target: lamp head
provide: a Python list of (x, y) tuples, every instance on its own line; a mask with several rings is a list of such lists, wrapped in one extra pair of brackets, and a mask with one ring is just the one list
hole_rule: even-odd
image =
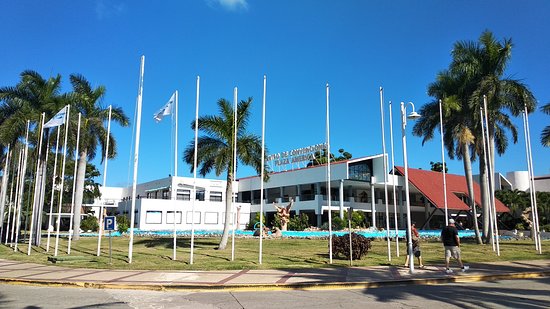
[(421, 117), (422, 116), (415, 111), (413, 111), (406, 117), (409, 119), (413, 119), (411, 120), (417, 119)]

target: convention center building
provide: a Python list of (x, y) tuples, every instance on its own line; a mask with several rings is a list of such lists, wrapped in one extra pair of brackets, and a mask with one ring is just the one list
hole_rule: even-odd
[[(315, 164), (314, 147), (301, 151), (286, 152), (268, 157), (269, 179), (263, 183), (264, 193), (263, 212), (268, 226), (273, 220), (277, 210), (275, 206), (287, 206), (292, 199), (291, 216), (307, 213), (310, 225), (320, 227), (328, 221), (329, 206), (333, 215), (343, 217), (345, 210), (362, 211), (366, 216), (365, 226), (382, 229), (386, 227), (386, 202), (385, 193), (387, 188), (387, 211), (389, 216), (390, 228), (394, 228), (394, 219), (397, 215), (398, 228), (403, 229), (406, 224), (406, 212), (404, 188), (404, 169), (398, 166), (392, 171), (391, 166), (385, 171), (383, 154), (332, 162), (330, 166), (330, 182), (327, 181), (328, 168), (326, 164)], [(200, 178), (196, 180), (196, 192), (193, 194), (194, 181), (192, 177), (169, 177), (140, 184), (136, 187), (135, 228), (142, 230), (172, 230), (175, 216), (177, 230), (190, 230), (194, 219), (196, 230), (222, 230), (225, 222), (226, 181)], [(443, 227), (445, 208), (442, 173), (409, 168), (411, 220), (416, 222), (417, 227), (424, 229), (437, 229)], [(261, 211), (260, 192), (262, 183), (259, 175), (237, 179), (234, 186), (236, 197), (231, 218), (237, 223), (236, 229), (245, 229), (249, 221)], [(468, 228), (474, 221), (469, 205), (470, 201), (464, 176), (446, 174), (448, 214)], [(131, 205), (132, 187), (121, 188), (107, 187), (101, 188), (102, 198), (89, 205), (97, 210), (102, 203), (110, 214), (125, 214), (129, 216)], [(478, 184), (474, 183), (474, 198), (476, 205), (481, 205), (480, 189)], [(497, 199), (496, 205), (498, 214), (506, 213), (510, 210)], [(330, 191), (330, 205), (327, 199)]]

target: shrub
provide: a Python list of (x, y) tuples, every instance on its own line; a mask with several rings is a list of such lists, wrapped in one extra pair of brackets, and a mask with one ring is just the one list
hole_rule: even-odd
[[(246, 227), (247, 230), (253, 230), (256, 223), (260, 222), (260, 214), (259, 212), (255, 215), (254, 219), (251, 219)], [(263, 224), (265, 227), (265, 221), (266, 217), (264, 215), (263, 217)]]
[(543, 230), (547, 232), (550, 232), (550, 224), (547, 224), (540, 227), (541, 232)]
[(118, 215), (116, 216), (117, 226), (117, 230), (121, 233), (126, 233), (130, 226), (130, 223), (127, 216), (125, 215)]
[[(368, 253), (368, 250), (372, 247), (371, 243), (371, 239), (365, 237), (365, 236), (355, 233), (351, 233), (352, 243), (352, 257), (354, 260), (358, 260)], [(347, 259), (349, 259), (350, 252), (349, 243), (349, 234), (346, 234), (342, 236), (334, 236), (332, 240), (332, 244), (333, 246), (332, 251), (334, 259), (340, 255), (342, 255)]]
[(309, 227), (309, 218), (306, 213), (302, 213), (298, 216), (296, 216), (292, 217), (288, 223), (288, 228), (289, 230), (298, 231), (302, 231)]
[(96, 217), (91, 215), (84, 218), (81, 222), (81, 228), (83, 231), (87, 231), (90, 230), (94, 232), (98, 231), (99, 227), (98, 220)]

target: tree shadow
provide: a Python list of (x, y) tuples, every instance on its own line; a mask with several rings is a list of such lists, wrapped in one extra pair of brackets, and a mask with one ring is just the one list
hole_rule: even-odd
[(438, 301), (443, 304), (455, 306), (461, 308), (474, 308), (498, 305), (511, 308), (548, 308), (549, 304), (547, 300), (540, 300), (536, 298), (539, 296), (548, 296), (548, 288), (550, 288), (550, 278), (533, 279), (549, 287), (543, 290), (532, 290), (520, 288), (510, 288), (509, 285), (505, 286), (485, 285), (478, 284), (474, 285), (464, 285), (446, 284), (425, 286), (411, 285), (403, 285), (390, 287), (376, 288), (372, 288), (363, 290), (363, 294), (373, 296), (378, 302), (387, 303), (405, 300), (412, 296), (424, 298), (431, 301)]

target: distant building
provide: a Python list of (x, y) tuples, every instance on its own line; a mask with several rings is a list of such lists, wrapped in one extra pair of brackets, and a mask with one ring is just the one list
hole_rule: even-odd
[[(291, 210), (291, 216), (303, 213), (307, 214), (310, 225), (319, 227), (328, 222), (328, 191), (331, 196), (330, 206), (334, 216), (344, 217), (344, 211), (351, 209), (363, 212), (367, 219), (365, 225), (378, 228), (386, 228), (385, 186), (388, 191), (388, 213), (390, 228), (395, 229), (395, 218), (400, 229), (405, 228), (404, 171), (402, 167), (395, 167), (395, 177), (391, 176), (391, 171), (384, 171), (384, 154), (364, 157), (331, 163), (331, 182), (327, 183), (327, 164), (299, 167), (269, 174), (269, 181), (264, 182), (264, 200), (263, 209), (267, 225), (271, 224), (277, 212), (273, 204), (286, 205), (292, 199), (294, 203)], [(193, 179), (186, 177), (169, 177), (137, 185), (137, 196), (135, 212), (135, 227), (144, 230), (171, 230), (174, 226), (174, 209), (176, 213), (176, 228), (180, 230), (190, 230), (193, 217), (195, 221), (195, 229), (214, 230), (222, 230), (224, 223), (226, 198), (225, 193), (226, 181), (197, 178), (197, 192), (193, 194)], [(411, 210), (412, 219), (421, 228), (440, 228), (445, 221), (444, 210), (442, 173), (438, 172), (419, 170), (410, 168), (409, 173)], [(235, 210), (239, 229), (244, 229), (250, 220), (260, 212), (260, 176), (239, 178), (234, 189), (237, 200)], [(473, 223), (473, 216), (469, 207), (469, 199), (464, 176), (447, 174), (447, 182), (448, 212), (450, 216), (460, 220), (466, 228)], [(129, 214), (131, 206), (131, 186), (126, 188), (101, 188), (104, 204), (110, 213)], [(476, 206), (480, 206), (479, 186), (474, 184)], [(497, 201), (497, 212), (508, 212), (508, 208)], [(102, 201), (98, 198), (92, 206), (97, 210)], [(191, 210), (194, 198), (196, 198), (194, 216)], [(393, 201), (393, 188), (395, 184), (396, 206)], [(289, 155), (282, 162), (293, 162)], [(307, 158), (302, 152), (296, 154)], [(387, 183), (383, 182), (386, 174)]]
[[(140, 184), (136, 186), (135, 227), (142, 230), (172, 230), (174, 226), (174, 210), (177, 230), (191, 230), (193, 221), (192, 209), (193, 201), (191, 194), (193, 189), (193, 178), (185, 177), (169, 177)], [(223, 230), (225, 219), (226, 195), (225, 197), (226, 182), (221, 180), (215, 180), (199, 178), (196, 181), (196, 198), (194, 208), (195, 230)], [(92, 206), (97, 217), (102, 200), (109, 214), (124, 214), (130, 216), (131, 206), (132, 186), (124, 188), (104, 187), (100, 188), (103, 195), (103, 199), (96, 199), (93, 204), (86, 206)], [(250, 203), (236, 203), (235, 210), (238, 229), (245, 229), (250, 215)]]

